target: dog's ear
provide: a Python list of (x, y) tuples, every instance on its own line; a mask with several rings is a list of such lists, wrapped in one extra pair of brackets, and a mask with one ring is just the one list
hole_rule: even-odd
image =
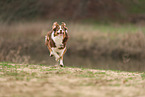
[(62, 21), (62, 26), (66, 27), (65, 26), (67, 25), (63, 22)]
[(64, 28), (65, 28), (65, 30), (69, 29), (67, 28), (65, 23), (63, 21), (61, 26)]
[(55, 32), (57, 30), (55, 29), (59, 26), (57, 22), (54, 22), (52, 28)]

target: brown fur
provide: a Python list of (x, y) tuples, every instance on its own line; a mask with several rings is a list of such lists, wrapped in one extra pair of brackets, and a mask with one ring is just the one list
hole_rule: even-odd
[[(58, 28), (59, 30), (59, 26), (56, 21), (55, 23), (54, 21), (52, 28), (52, 30), (47, 33), (47, 41), (46, 39), (45, 44), (48, 48), (51, 54), (52, 49), (51, 51), (52, 46), (53, 47), (56, 47), (55, 43), (51, 37), (52, 32), (55, 32), (54, 35), (55, 36), (59, 35), (57, 33)], [(62, 22), (62, 25), (61, 26), (64, 31), (63, 36), (63, 43), (62, 41), (63, 46), (57, 49), (63, 49), (67, 46), (66, 45), (68, 39), (68, 35), (66, 31), (68, 28), (64, 26), (66, 26), (66, 24)], [(64, 53), (67, 51), (65, 49), (65, 52)], [(62, 33), (62, 32), (61, 31), (61, 33)], [(63, 55), (64, 55), (65, 54), (63, 54)], [(63, 56), (62, 57), (63, 59)]]
[[(46, 46), (55, 47), (57, 46), (55, 44), (51, 37), (51, 35), (53, 31), (54, 30), (50, 31), (47, 33), (47, 41), (45, 43)], [(64, 47), (63, 48), (65, 47), (68, 39), (69, 38), (67, 33), (65, 32), (63, 35), (64, 39), (63, 40)]]

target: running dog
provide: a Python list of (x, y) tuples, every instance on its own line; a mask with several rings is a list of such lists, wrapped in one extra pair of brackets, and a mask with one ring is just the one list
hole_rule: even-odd
[(48, 32), (46, 36), (45, 37), (45, 44), (48, 48), (50, 53), (50, 56), (55, 56), (55, 60), (58, 61), (60, 61), (60, 66), (62, 67), (64, 66), (63, 61), (63, 57), (67, 49), (66, 50), (66, 45), (68, 38), (68, 31), (67, 33), (68, 28), (67, 28), (65, 23), (63, 21), (61, 25), (60, 25), (56, 22), (54, 22), (52, 28), (52, 30)]

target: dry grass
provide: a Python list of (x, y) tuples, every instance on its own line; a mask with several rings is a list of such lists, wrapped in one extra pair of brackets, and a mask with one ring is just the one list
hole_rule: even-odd
[(71, 68), (69, 67), (61, 68), (57, 66), (56, 67), (52, 67), (36, 65), (17, 64), (5, 63), (0, 63), (0, 88), (1, 86), (0, 96), (5, 97), (3, 96), (18, 97), (69, 97), (90, 97), (88, 96), (95, 97), (126, 97), (141, 97), (145, 96), (145, 73), (129, 72), (118, 71), (102, 70), (89, 69), (79, 68)]
[[(137, 59), (141, 59), (145, 58), (145, 54), (144, 50), (145, 46), (145, 37), (144, 33), (145, 29), (144, 28), (140, 26), (130, 25), (123, 25), (113, 24), (109, 25), (95, 24), (87, 24), (71, 23), (67, 23), (68, 25), (70, 38), (69, 38), (67, 55), (75, 55), (92, 57), (96, 58), (105, 57), (117, 58), (122, 59), (130, 58)], [(51, 29), (52, 23), (53, 22), (49, 22), (45, 21), (47, 22), (32, 22), (8, 24), (0, 24), (0, 50), (1, 48), (0, 57), (0, 61), (8, 61), (17, 62), (7, 58), (12, 52), (17, 52), (19, 47), (20, 48), (22, 49), (19, 51), (19, 56), (23, 56), (23, 55), (31, 58), (31, 57), (36, 55), (42, 56), (48, 52), (44, 44), (44, 37), (49, 30)], [(20, 62), (24, 62), (22, 61), (17, 61)], [(20, 60), (24, 60), (23, 58)]]

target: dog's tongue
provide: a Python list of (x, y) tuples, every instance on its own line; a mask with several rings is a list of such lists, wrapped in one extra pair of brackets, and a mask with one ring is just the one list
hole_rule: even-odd
[(60, 34), (58, 35), (62, 35), (64, 34)]

